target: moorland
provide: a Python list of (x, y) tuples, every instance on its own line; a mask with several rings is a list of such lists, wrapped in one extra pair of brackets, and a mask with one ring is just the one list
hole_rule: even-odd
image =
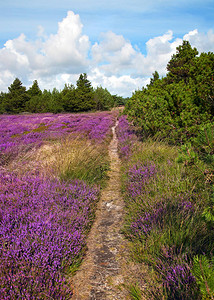
[[(121, 223), (120, 231), (126, 243), (127, 264), (133, 263), (138, 271), (126, 278), (118, 288), (126, 290), (128, 299), (214, 299), (214, 191), (213, 187), (214, 175), (214, 53), (200, 53), (185, 40), (167, 64), (167, 75), (161, 78), (156, 70), (147, 86), (133, 93), (132, 97), (125, 99), (116, 95), (111, 95), (108, 90), (101, 87), (93, 89), (86, 74), (81, 74), (76, 87), (67, 84), (62, 91), (41, 91), (36, 80), (28, 91), (17, 77), (8, 89), (8, 93), (1, 93), (0, 98), (0, 271), (0, 294), (2, 299), (70, 299), (74, 293), (72, 279), (78, 271), (87, 254), (87, 238), (96, 219), (97, 211), (102, 192), (110, 183), (111, 158), (109, 154), (109, 146), (112, 139), (112, 128), (116, 126), (117, 151), (120, 159), (120, 193), (124, 203), (124, 219)], [(122, 104), (124, 109), (114, 109)]]

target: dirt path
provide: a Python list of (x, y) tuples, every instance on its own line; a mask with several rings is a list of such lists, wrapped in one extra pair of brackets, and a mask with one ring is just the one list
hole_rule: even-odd
[(109, 147), (109, 154), (111, 162), (111, 169), (109, 172), (109, 179), (107, 187), (102, 192), (101, 199), (98, 207), (97, 216), (94, 224), (87, 241), (88, 245), (88, 251), (83, 263), (75, 276), (73, 281), (74, 289), (74, 294), (71, 300), (97, 299), (95, 300), (115, 299), (121, 299), (123, 300), (128, 299), (126, 290), (122, 288), (124, 281), (123, 261), (124, 257), (123, 252), (125, 249), (123, 238), (120, 233), (120, 229), (122, 224), (124, 211), (124, 204), (120, 194), (120, 161), (118, 156), (117, 147), (118, 142), (115, 131), (117, 124), (112, 129), (113, 137)]

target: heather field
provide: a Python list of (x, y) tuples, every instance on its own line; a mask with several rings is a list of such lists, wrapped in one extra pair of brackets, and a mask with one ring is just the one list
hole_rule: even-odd
[(76, 137), (81, 138), (86, 138), (98, 142), (103, 141), (109, 133), (114, 117), (109, 113), (102, 112), (104, 113), (90, 114), (53, 114), (49, 113), (45, 114), (17, 115), (1, 115), (0, 122), (0, 147), (1, 155), (0, 160), (1, 164), (7, 164), (10, 160), (15, 158), (17, 155), (25, 153), (31, 149), (36, 147), (40, 147), (45, 142), (57, 140), (67, 136), (74, 138)]
[(109, 166), (107, 146), (111, 138), (111, 128), (115, 122), (116, 113), (104, 113), (71, 114), (1, 115), (0, 120), (0, 209), (0, 299), (69, 299), (72, 294), (72, 285), (69, 281), (69, 277), (76, 271), (86, 250), (86, 238), (95, 216), (96, 205), (100, 194), (100, 189), (105, 183)]
[[(71, 83), (66, 83), (63, 89), (41, 90), (36, 79), (28, 89), (16, 77), (7, 91), (0, 94), (0, 300), (79, 300), (83, 299), (182, 300), (214, 300), (214, 100), (214, 52), (203, 52), (203, 40), (198, 51), (195, 47), (197, 34), (204, 38), (196, 29), (182, 36), (187, 40), (176, 39), (172, 41), (171, 31), (162, 37), (151, 39), (146, 43), (148, 55), (131, 57), (130, 67), (139, 60), (138, 71), (129, 76), (124, 63), (125, 43), (120, 50), (108, 46), (118, 37), (112, 33), (103, 36), (99, 44), (95, 43), (87, 60), (97, 61), (103, 72), (89, 72), (94, 84), (100, 80), (115, 92), (118, 88), (124, 96), (132, 93), (131, 97), (112, 95), (105, 87), (94, 88), (85, 73), (80, 74), (75, 86)], [(59, 40), (55, 49), (66, 48), (63, 70), (67, 69), (69, 51), (65, 42), (70, 20), (75, 26), (68, 35), (71, 39), (80, 23), (79, 16), (69, 12), (67, 17), (60, 23), (58, 34), (46, 37), (39, 28), (40, 41), (46, 48), (38, 50), (38, 61), (47, 58), (46, 68), (54, 56), (49, 46), (50, 42)], [(1, 55), (12, 53), (10, 60), (20, 53), (16, 62), (22, 61), (27, 85), (32, 76), (26, 76), (26, 65), (33, 67), (32, 58), (26, 56), (29, 51), (19, 52), (28, 43), (23, 33), (18, 39), (7, 41)], [(161, 59), (149, 66), (150, 55), (157, 52), (150, 49), (150, 45), (160, 47)], [(7, 78), (1, 82), (4, 88), (12, 74), (22, 75), (16, 67), (14, 72), (1, 73)], [(62, 84), (61, 80), (74, 77), (61, 74), (47, 85), (49, 89), (53, 83)], [(41, 79), (57, 68), (39, 69), (31, 74), (43, 74)], [(90, 41), (77, 30), (76, 39), (86, 45)], [(151, 70), (136, 80), (138, 72), (147, 67)], [(164, 50), (172, 53), (171, 59), (164, 68), (162, 64), (169, 54)], [(111, 67), (112, 74), (109, 80), (103, 75)], [(73, 67), (84, 66), (84, 60), (79, 59)], [(114, 72), (115, 68), (120, 71), (120, 79)], [(60, 60), (53, 59), (53, 64), (57, 63), (59, 68)], [(149, 82), (148, 74), (154, 72)], [(137, 83), (138, 88), (131, 93)], [(118, 60), (120, 52), (122, 57)]]
[[(214, 215), (213, 206), (214, 202), (213, 185), (213, 162), (205, 156), (205, 150), (202, 157), (191, 149), (188, 153), (186, 147), (180, 148), (150, 139), (146, 139), (142, 142), (136, 136), (132, 126), (128, 122), (125, 116), (121, 116), (117, 130), (119, 145), (119, 153), (122, 163), (122, 170), (123, 192), (126, 209), (126, 219), (123, 228), (123, 232), (130, 245), (131, 256), (139, 271), (134, 281), (130, 280), (128, 287), (132, 299), (200, 299), (213, 299), (214, 295)], [(207, 129), (200, 133), (201, 148), (211, 135), (213, 143), (213, 132)]]
[[(210, 152), (213, 130), (209, 125), (199, 135), (200, 147), (204, 152), (196, 151), (192, 148), (174, 146), (149, 138), (142, 140), (125, 115), (118, 116), (118, 111), (81, 114), (41, 114), (1, 115), (0, 120), (0, 244), (0, 299), (70, 299), (82, 291), (78, 291), (79, 283), (73, 280), (73, 276), (79, 269), (84, 257), (89, 274), (85, 274), (85, 269), (79, 270), (83, 290), (92, 288), (89, 295), (96, 295), (102, 286), (105, 295), (116, 295), (119, 291), (131, 299), (214, 299), (214, 260), (213, 161)], [(98, 219), (91, 230), (93, 238), (88, 253), (86, 241), (95, 218), (99, 199), (103, 203), (98, 210)], [(117, 151), (121, 160), (116, 159), (117, 168), (112, 167)], [(89, 258), (94, 255), (92, 270)], [(120, 244), (125, 237), (127, 246)], [(118, 278), (113, 286), (113, 277)], [(123, 267), (118, 263), (123, 260)], [(89, 276), (92, 271), (95, 277)]]

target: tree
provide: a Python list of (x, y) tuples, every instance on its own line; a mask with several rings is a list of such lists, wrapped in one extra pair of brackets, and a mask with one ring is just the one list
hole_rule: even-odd
[(159, 79), (154, 73), (149, 85), (141, 91), (136, 91), (128, 101), (125, 108), (125, 112), (134, 123), (141, 129), (144, 136), (155, 136), (167, 140), (171, 143), (184, 143), (188, 141), (193, 141), (197, 135), (201, 127), (213, 122), (214, 110), (214, 86), (213, 82), (214, 74), (214, 53), (203, 53), (199, 56), (196, 56), (198, 52), (197, 49), (191, 47), (189, 43), (184, 41), (182, 45), (177, 48), (177, 53), (173, 55), (167, 66), (169, 72), (165, 78)]
[(28, 93), (30, 97), (37, 96), (41, 96), (42, 94), (42, 92), (39, 87), (37, 80), (34, 80), (33, 85), (28, 89)]
[(68, 112), (72, 112), (77, 111), (77, 105), (76, 90), (74, 86), (75, 85), (69, 84), (71, 85), (65, 85), (65, 86), (61, 93), (62, 95), (62, 106), (64, 111)]
[(27, 93), (29, 97), (29, 100), (25, 103), (25, 107), (27, 111), (34, 113), (39, 112), (41, 112), (40, 108), (41, 106), (41, 102), (42, 92), (39, 87), (37, 80), (34, 80), (33, 85), (28, 89)]
[(6, 95), (5, 100), (5, 108), (6, 112), (12, 113), (16, 113), (23, 112), (25, 109), (25, 105), (26, 103), (29, 99), (28, 95), (26, 91), (26, 87), (22, 86), (22, 83), (17, 77), (10, 86), (9, 88), (8, 86), (9, 93)]
[(64, 96), (71, 91), (73, 91), (75, 88), (73, 84), (65, 84), (63, 90), (61, 92), (62, 96)]
[(196, 60), (194, 74), (193, 78), (194, 88), (195, 102), (200, 108), (201, 112), (205, 112), (205, 111), (211, 115), (212, 116), (214, 116), (214, 53), (210, 52), (206, 53), (201, 53), (201, 54)]
[(87, 76), (85, 72), (84, 74), (80, 74), (79, 78), (77, 81), (77, 86), (75, 95), (76, 97), (74, 105), (74, 111), (87, 111), (92, 109), (95, 108), (94, 94), (93, 89), (90, 82), (87, 78)]
[(124, 106), (126, 102), (127, 102), (129, 98), (127, 98), (129, 97), (125, 98), (121, 96), (119, 96), (116, 94), (117, 95), (112, 95), (112, 96), (114, 100), (114, 106), (117, 106), (115, 107), (120, 106)]
[(62, 95), (60, 91), (58, 91), (55, 87), (52, 91), (50, 99), (48, 103), (48, 107), (50, 112), (57, 113), (61, 112), (63, 111), (62, 102)]
[(150, 79), (150, 85), (154, 85), (154, 84), (159, 78), (159, 74), (156, 70), (152, 75), (154, 77)]
[(192, 48), (189, 42), (187, 41), (183, 41), (183, 44), (177, 47), (176, 50), (176, 54), (174, 54), (169, 62), (168, 61), (167, 67), (167, 71), (169, 72), (167, 76), (167, 79), (169, 83), (178, 82), (182, 80), (187, 84), (188, 83), (188, 79), (190, 76), (192, 67), (194, 64), (194, 59), (198, 53), (197, 49), (196, 48)]
[(4, 104), (5, 97), (5, 93), (1, 92), (0, 95), (0, 114), (4, 113), (5, 111), (5, 102)]
[(94, 92), (94, 98), (96, 105), (96, 110), (110, 110), (114, 105), (114, 99), (108, 90), (103, 88), (100, 86), (101, 87), (97, 87)]

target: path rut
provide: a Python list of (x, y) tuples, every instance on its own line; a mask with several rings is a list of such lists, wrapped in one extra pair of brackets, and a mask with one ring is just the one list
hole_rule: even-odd
[(73, 279), (74, 292), (72, 300), (94, 299), (99, 300), (112, 299), (116, 300), (123, 299), (121, 300), (128, 299), (126, 290), (122, 288), (124, 281), (122, 266), (123, 264), (123, 252), (125, 249), (124, 241), (120, 231), (122, 225), (124, 213), (124, 203), (120, 194), (120, 162), (117, 149), (118, 142), (115, 130), (118, 124), (118, 121), (112, 129), (113, 137), (109, 147), (110, 164), (109, 179), (107, 186), (103, 189), (98, 207), (96, 219), (87, 240), (88, 252), (80, 268), (77, 272)]

